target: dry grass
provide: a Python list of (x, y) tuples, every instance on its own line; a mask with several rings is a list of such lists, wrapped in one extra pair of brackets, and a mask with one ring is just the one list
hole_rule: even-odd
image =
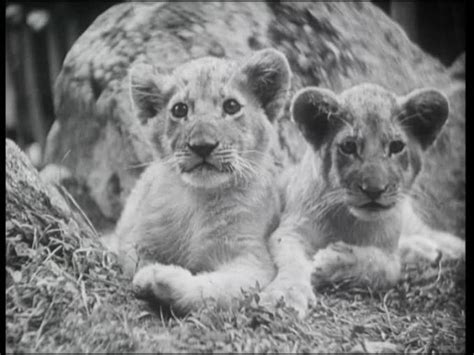
[(373, 293), (369, 290), (347, 290), (341, 285), (320, 290), (319, 302), (306, 320), (298, 320), (292, 312), (281, 308), (272, 313), (259, 308), (255, 294), (250, 293), (236, 301), (234, 309), (224, 312), (217, 312), (212, 304), (181, 319), (150, 308), (133, 297), (127, 281), (122, 279), (113, 257), (101, 248), (98, 241), (84, 238), (73, 222), (67, 224), (44, 215), (40, 226), (22, 225), (13, 220), (6, 222), (6, 338), (7, 352), (170, 352), (174, 351), (213, 352), (231, 351), (238, 352), (364, 352), (369, 351), (432, 352), (463, 352), (465, 348), (465, 300), (464, 261), (443, 263), (435, 267), (424, 264), (415, 265), (406, 270), (404, 280), (386, 293)]

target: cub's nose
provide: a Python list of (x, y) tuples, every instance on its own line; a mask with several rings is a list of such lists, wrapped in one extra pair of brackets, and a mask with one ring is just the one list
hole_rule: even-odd
[(219, 143), (218, 142), (216, 143), (211, 143), (187, 144), (189, 149), (197, 155), (203, 158), (205, 158), (211, 154), (213, 150), (217, 147)]
[(369, 185), (364, 183), (361, 185), (359, 185), (359, 189), (368, 197), (372, 200), (377, 200), (383, 193), (387, 191), (388, 187), (388, 185)]

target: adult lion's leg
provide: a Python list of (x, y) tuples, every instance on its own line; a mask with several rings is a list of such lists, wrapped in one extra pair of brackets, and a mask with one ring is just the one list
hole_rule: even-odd
[(264, 255), (257, 256), (253, 255), (239, 257), (212, 272), (205, 272), (193, 275), (186, 269), (173, 265), (165, 265), (157, 263), (146, 266), (138, 271), (133, 281), (135, 291), (140, 298), (151, 298), (168, 305), (181, 312), (185, 312), (197, 309), (203, 305), (205, 300), (212, 298), (217, 301), (218, 306), (226, 308), (230, 306), (233, 298), (242, 296), (242, 291), (256, 286), (263, 287), (269, 283), (274, 275), (274, 267), (269, 258)]
[(401, 264), (398, 255), (395, 251), (388, 251), (372, 246), (356, 246), (347, 244), (343, 242), (336, 242), (329, 245), (325, 248), (318, 251), (313, 258), (313, 268), (312, 281), (315, 287), (319, 286), (326, 283), (348, 282), (352, 285), (365, 286), (369, 286), (375, 289), (390, 287), (398, 281), (401, 271)]

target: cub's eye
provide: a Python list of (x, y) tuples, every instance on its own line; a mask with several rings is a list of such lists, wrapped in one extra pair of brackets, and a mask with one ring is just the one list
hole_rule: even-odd
[(357, 146), (356, 142), (352, 141), (347, 141), (345, 142), (344, 142), (339, 145), (339, 149), (345, 154), (348, 155), (352, 155), (357, 153)]
[(405, 147), (405, 143), (403, 141), (399, 140), (395, 140), (389, 143), (389, 153), (390, 155), (395, 154), (397, 154), (403, 151)]
[(180, 102), (174, 105), (171, 110), (172, 115), (176, 118), (182, 118), (186, 116), (188, 112), (188, 106), (185, 104)]
[(224, 101), (223, 105), (223, 109), (227, 114), (231, 115), (235, 114), (241, 110), (241, 105), (234, 99), (228, 99)]

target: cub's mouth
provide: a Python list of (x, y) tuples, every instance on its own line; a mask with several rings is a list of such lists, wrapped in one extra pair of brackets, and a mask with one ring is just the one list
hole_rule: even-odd
[(219, 169), (215, 166), (212, 164), (207, 162), (207, 161), (203, 161), (199, 163), (189, 168), (190, 169), (183, 170), (183, 172), (188, 173), (195, 172), (214, 171), (219, 171)]
[(370, 201), (365, 203), (356, 205), (352, 205), (349, 209), (352, 215), (362, 220), (366, 221), (370, 221), (377, 220), (390, 216), (392, 212), (395, 208), (396, 203), (391, 203), (385, 204), (378, 202), (374, 201)]
[(193, 162), (193, 164), (185, 167), (180, 170), (180, 175), (184, 182), (192, 186), (199, 188), (216, 188), (224, 185), (228, 185), (232, 175), (217, 163), (215, 164), (206, 160), (204, 160), (197, 162)]

